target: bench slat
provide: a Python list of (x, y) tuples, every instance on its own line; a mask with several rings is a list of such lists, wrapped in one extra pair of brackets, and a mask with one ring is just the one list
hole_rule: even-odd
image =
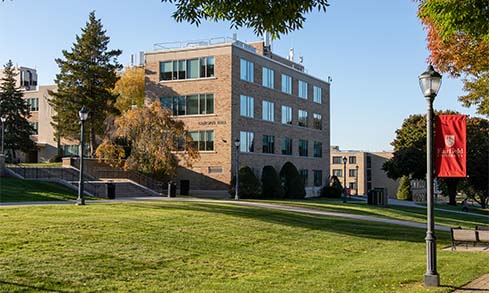
[(454, 229), (452, 230), (453, 236), (453, 240), (456, 241), (467, 241), (476, 242), (477, 240), (477, 238), (476, 231), (472, 230), (458, 229)]
[(486, 230), (479, 230), (477, 231), (478, 233), (478, 238), (480, 242), (485, 242), (489, 243), (489, 230), (485, 231)]

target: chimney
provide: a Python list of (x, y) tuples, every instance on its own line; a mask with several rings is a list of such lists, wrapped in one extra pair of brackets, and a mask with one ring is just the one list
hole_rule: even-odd
[(139, 66), (144, 66), (145, 62), (144, 53), (144, 51), (140, 51), (139, 54)]
[(131, 54), (130, 59), (130, 66), (133, 67), (134, 65), (134, 54)]
[(294, 62), (294, 48), (290, 48), (289, 50), (289, 54), (288, 58), (289, 57), (288, 59), (293, 62)]

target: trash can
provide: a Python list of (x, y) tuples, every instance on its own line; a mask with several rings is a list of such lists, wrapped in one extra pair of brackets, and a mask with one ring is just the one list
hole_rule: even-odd
[(369, 191), (368, 194), (367, 203), (370, 205), (374, 205), (387, 206), (388, 204), (388, 200), (387, 195), (384, 189), (385, 188), (373, 188), (375, 189)]
[(110, 182), (106, 183), (106, 190), (107, 198), (110, 199), (115, 199), (115, 187), (116, 187), (114, 183)]
[(168, 184), (168, 197), (176, 197), (176, 183), (172, 181), (169, 181)]
[(180, 195), (189, 195), (190, 185), (190, 184), (189, 180), (181, 180), (180, 183)]

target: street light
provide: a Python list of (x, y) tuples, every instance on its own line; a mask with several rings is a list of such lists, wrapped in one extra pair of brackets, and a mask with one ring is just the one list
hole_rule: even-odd
[(0, 117), (0, 120), (2, 125), (1, 142), (1, 154), (4, 155), (4, 133), (6, 118), (7, 117), (4, 116)]
[(343, 203), (345, 203), (347, 202), (346, 191), (346, 170), (347, 156), (343, 157), (343, 163), (344, 167), (343, 174), (343, 193), (344, 197), (343, 199)]
[(80, 111), (79, 110), (79, 114), (81, 125), (80, 150), (79, 159), (80, 157), (79, 178), (79, 187), (78, 192), (77, 205), (85, 205), (84, 193), (83, 188), (84, 181), (83, 180), (83, 169), (84, 149), (84, 123), (88, 117), (88, 112), (84, 105)]
[(427, 163), (427, 172), (426, 176), (427, 190), (427, 231), (425, 241), (426, 239), (427, 263), (427, 270), (424, 276), (424, 282), (425, 286), (439, 286), (439, 276), (436, 269), (436, 238), (434, 232), (434, 217), (433, 194), (433, 140), (433, 102), (440, 88), (442, 76), (434, 70), (433, 66), (429, 65), (426, 71), (419, 76), (419, 82), (421, 90), (427, 101), (427, 136), (426, 140), (427, 150), (427, 155), (426, 159)]
[(356, 196), (358, 196), (358, 175), (359, 177), (358, 173), (359, 167), (360, 166), (356, 165), (356, 174), (355, 172), (356, 176), (355, 180), (356, 182), (355, 181), (356, 192)]
[(235, 200), (239, 200), (239, 162), (240, 140), (238, 139), (236, 139), (234, 143), (236, 148), (236, 170), (235, 174), (236, 178), (235, 183)]

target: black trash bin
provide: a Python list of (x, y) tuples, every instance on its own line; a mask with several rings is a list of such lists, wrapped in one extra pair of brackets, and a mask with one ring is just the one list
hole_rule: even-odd
[(176, 183), (172, 181), (168, 182), (168, 197), (176, 197)]
[(115, 199), (115, 189), (116, 187), (114, 183), (110, 182), (108, 183), (106, 183), (107, 198), (110, 199)]
[(190, 185), (190, 184), (189, 180), (181, 180), (180, 183), (180, 195), (189, 195)]

